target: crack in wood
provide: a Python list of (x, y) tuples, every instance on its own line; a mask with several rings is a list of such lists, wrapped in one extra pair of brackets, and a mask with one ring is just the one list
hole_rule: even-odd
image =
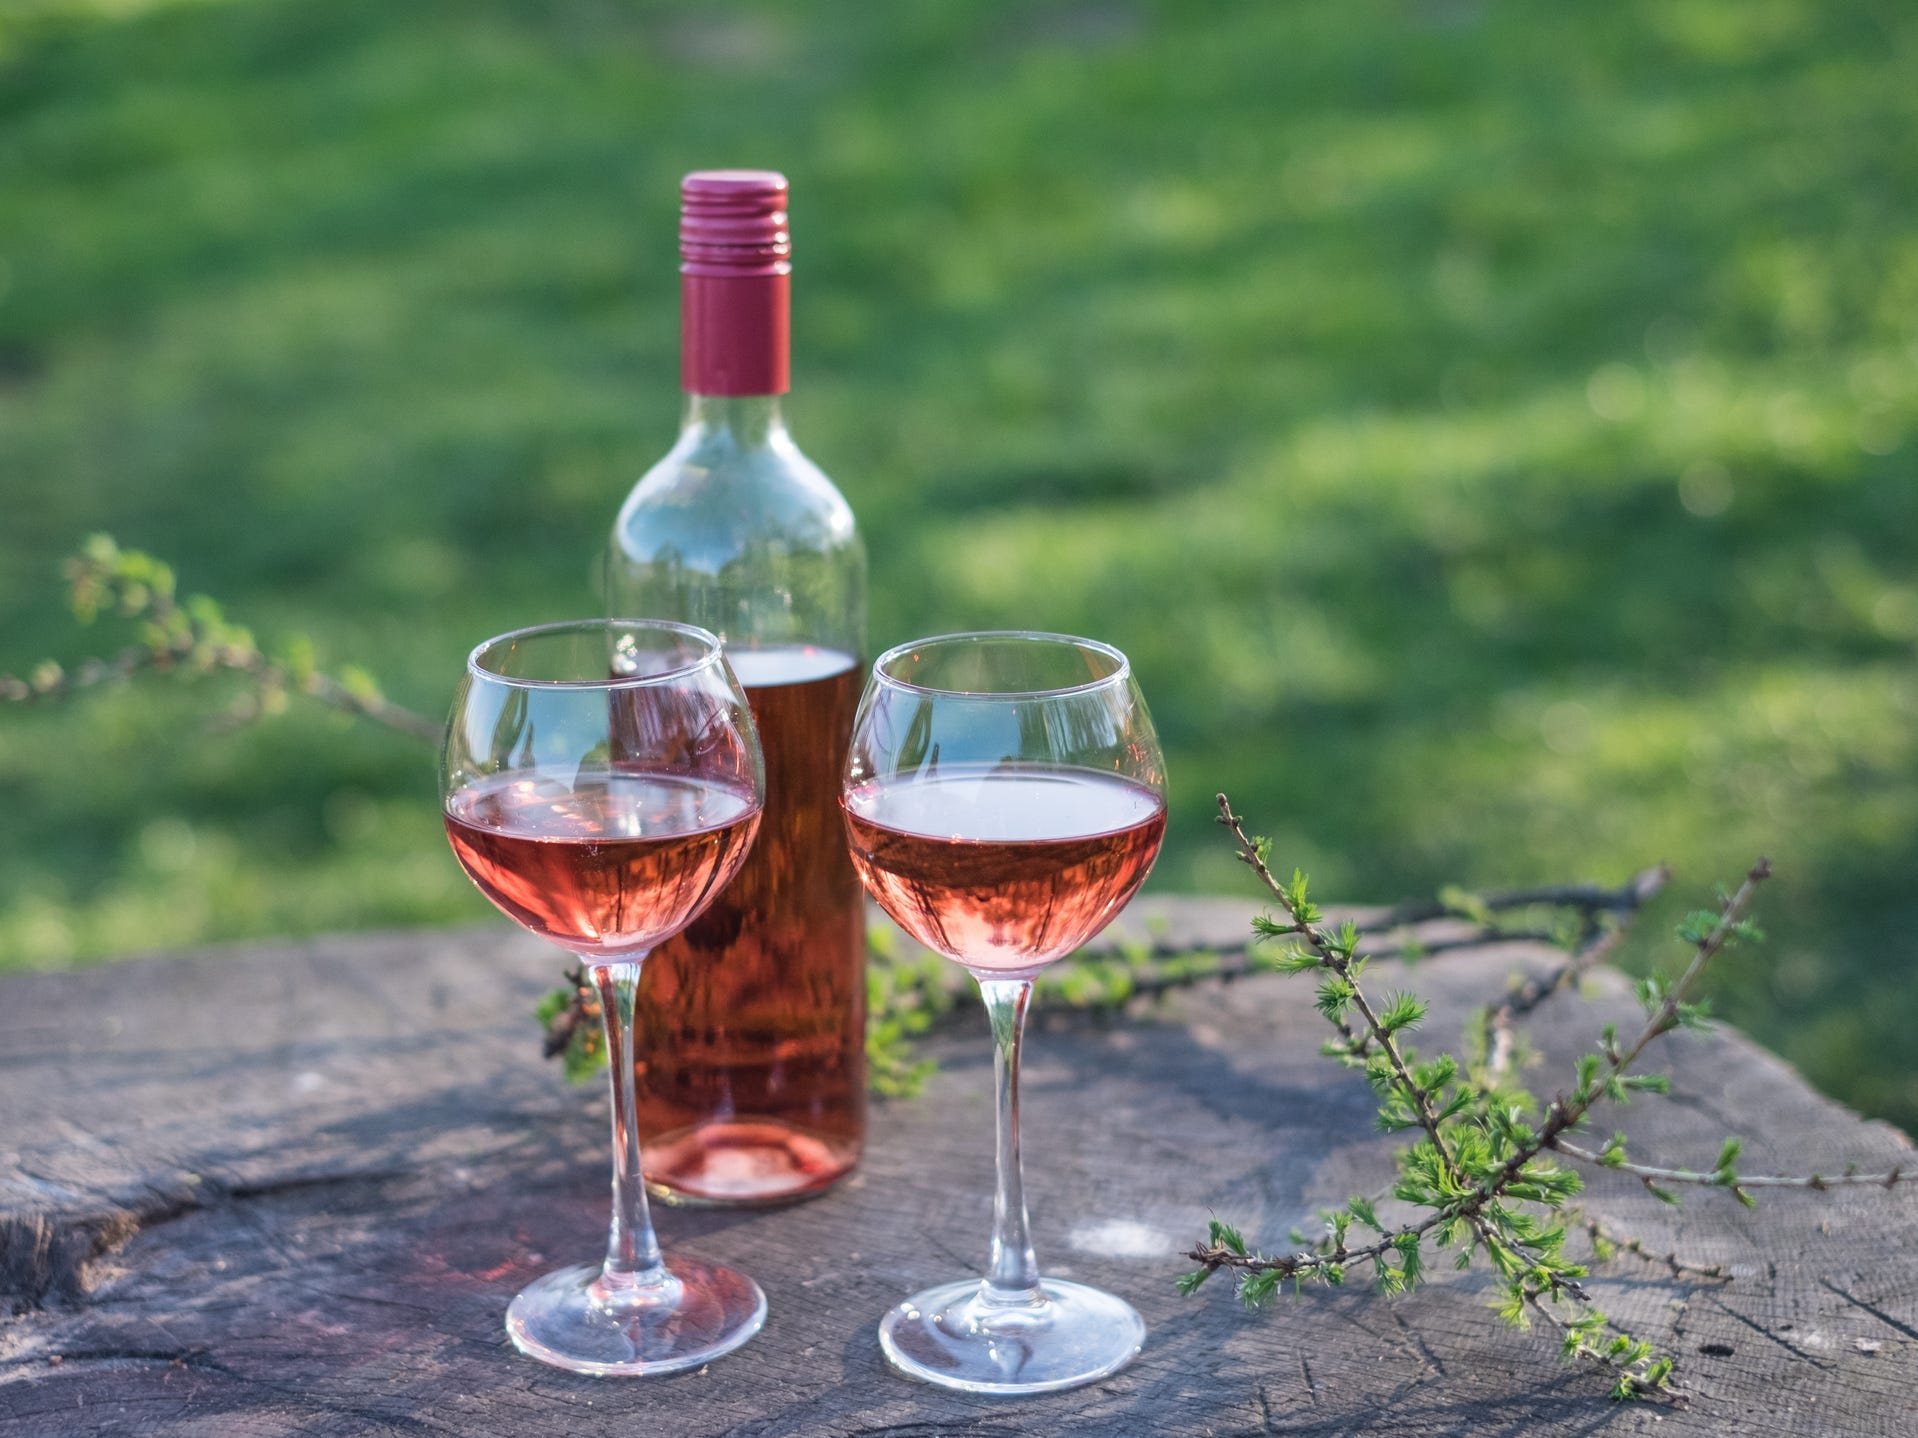
[(77, 1352), (62, 1352), (12, 1362), (4, 1366), (12, 1372), (0, 1377), (0, 1385), (40, 1377), (73, 1377), (94, 1369), (158, 1368), (198, 1370), (228, 1377), (240, 1377), (233, 1370), (211, 1358), (206, 1349), (145, 1349), (128, 1347), (91, 1349)]
[(1447, 1376), (1446, 1368), (1441, 1360), (1434, 1354), (1421, 1335), (1407, 1325), (1396, 1309), (1387, 1307), (1388, 1315), (1418, 1354), (1429, 1371), (1440, 1377)]
[[(1260, 1417), (1260, 1427), (1258, 1431), (1262, 1434), (1274, 1433), (1274, 1421), (1267, 1387), (1263, 1382), (1256, 1386), (1255, 1396)], [(1307, 1382), (1308, 1390), (1310, 1387), (1309, 1376)], [(1304, 1360), (1301, 1356), (1301, 1365), (1304, 1366)]]
[(81, 1304), (90, 1296), (89, 1268), (138, 1236), (197, 1213), (231, 1204), (249, 1203), (321, 1188), (373, 1184), (411, 1175), (407, 1169), (388, 1169), (333, 1173), (308, 1173), (231, 1186), (209, 1178), (171, 1190), (149, 1190), (149, 1200), (89, 1211), (56, 1211), (15, 1215), (0, 1219), (0, 1296), (16, 1313), (36, 1310), (50, 1303)]
[(1868, 1301), (1859, 1298), (1822, 1276), (1819, 1281), (1824, 1288), (1862, 1310), (1887, 1326), (1909, 1338), (1918, 1340), (1918, 1329), (1892, 1317)]
[(1827, 1361), (1820, 1358), (1768, 1329), (1761, 1324), (1731, 1308), (1714, 1297), (1714, 1305), (1722, 1312), (1747, 1328), (1790, 1352), (1795, 1356), (1819, 1368), (1828, 1370), (1833, 1366)]
[(298, 1174), (251, 1183), (216, 1187), (217, 1196), (225, 1201), (247, 1202), (317, 1189), (350, 1185), (380, 1183), (413, 1176), (425, 1169), (387, 1168), (336, 1173), (324, 1172)]

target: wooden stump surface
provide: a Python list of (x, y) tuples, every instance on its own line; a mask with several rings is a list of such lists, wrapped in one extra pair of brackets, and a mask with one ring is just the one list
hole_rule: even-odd
[[(606, 1216), (608, 1147), (604, 1092), (569, 1088), (540, 1057), (530, 1007), (562, 967), (556, 954), (501, 926), (480, 931), (339, 937), (0, 979), (0, 1324), (0, 1435), (631, 1434), (919, 1438), (1029, 1434), (1910, 1434), (1918, 1431), (1918, 1189), (1775, 1193), (1750, 1213), (1721, 1193), (1693, 1191), (1675, 1211), (1618, 1174), (1591, 1180), (1591, 1208), (1656, 1248), (1733, 1269), (1728, 1284), (1681, 1278), (1624, 1254), (1592, 1280), (1602, 1306), (1678, 1356), (1683, 1403), (1611, 1404), (1600, 1375), (1560, 1364), (1550, 1335), (1500, 1327), (1483, 1276), (1435, 1265), (1430, 1285), (1400, 1300), (1316, 1289), (1248, 1315), (1217, 1280), (1192, 1299), (1172, 1287), (1213, 1212), (1272, 1248), (1319, 1206), (1384, 1184), (1394, 1141), (1374, 1132), (1370, 1092), (1316, 1054), (1324, 1032), (1306, 980), (1264, 977), (1185, 990), (1118, 1020), (1041, 1013), (1026, 1051), (1027, 1190), (1042, 1267), (1123, 1293), (1151, 1325), (1143, 1358), (1101, 1385), (1027, 1401), (949, 1395), (893, 1376), (875, 1346), (876, 1318), (901, 1296), (984, 1263), (991, 1195), (990, 1058), (982, 1020), (957, 1027), (928, 1046), (942, 1066), (923, 1096), (875, 1105), (865, 1165), (832, 1195), (781, 1211), (656, 1210), (663, 1244), (745, 1268), (769, 1293), (770, 1321), (749, 1347), (696, 1373), (660, 1380), (594, 1380), (561, 1373), (512, 1353), (500, 1325), (507, 1298), (537, 1272), (599, 1251)], [(1743, 1136), (1749, 1170), (1911, 1166), (1910, 1142), (1891, 1127), (1858, 1119), (1735, 1032), (1670, 1040), (1676, 1094), (1613, 1115), (1642, 1159), (1708, 1168), (1723, 1137)], [(1433, 1002), (1427, 1043), (1452, 1043), (1469, 1011), (1553, 955), (1504, 944), (1426, 960), (1412, 980)], [(1607, 1020), (1638, 1013), (1618, 975), (1601, 971), (1588, 995), (1554, 998), (1531, 1023), (1547, 1088)], [(1177, 940), (1237, 943), (1252, 903), (1162, 900), (1138, 906)], [(1381, 989), (1404, 978), (1382, 963), (1370, 972)]]

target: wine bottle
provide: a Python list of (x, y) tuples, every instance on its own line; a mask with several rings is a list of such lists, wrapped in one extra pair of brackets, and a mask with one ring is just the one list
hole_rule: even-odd
[(818, 1192), (850, 1172), (864, 1136), (865, 914), (837, 803), (839, 770), (863, 681), (866, 558), (849, 505), (792, 441), (781, 408), (788, 385), (790, 251), (786, 178), (770, 171), (693, 172), (681, 184), (682, 428), (675, 446), (634, 486), (615, 522), (607, 574), (611, 614), (685, 620), (717, 632), (749, 697), (765, 749), (767, 796), (757, 840), (737, 878), (683, 935), (662, 945), (646, 960), (637, 1013), (638, 1114), (649, 1186), (668, 1200), (720, 1204), (774, 1203)]

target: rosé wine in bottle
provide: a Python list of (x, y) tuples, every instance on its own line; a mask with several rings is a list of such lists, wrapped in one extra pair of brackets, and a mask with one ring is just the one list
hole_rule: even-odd
[(864, 678), (865, 554), (846, 500), (795, 445), (784, 423), (790, 270), (785, 178), (762, 170), (688, 174), (681, 189), (683, 427), (676, 446), (633, 489), (614, 524), (608, 574), (609, 613), (685, 620), (717, 632), (751, 703), (766, 758), (767, 800), (757, 840), (738, 876), (695, 923), (648, 958), (638, 1000), (639, 1112), (649, 1186), (670, 1200), (741, 1204), (785, 1201), (821, 1191), (852, 1170), (864, 1140), (865, 909), (838, 815), (837, 776)]
[(932, 775), (869, 781), (847, 791), (842, 800), (855, 866), (874, 898), (913, 938), (983, 975), (1026, 974), (1064, 957), (1105, 928), (1143, 882), (1158, 852), (1165, 824), (1164, 802), (1156, 792), (1117, 776), (1088, 770), (1004, 765), (988, 768), (953, 765)]

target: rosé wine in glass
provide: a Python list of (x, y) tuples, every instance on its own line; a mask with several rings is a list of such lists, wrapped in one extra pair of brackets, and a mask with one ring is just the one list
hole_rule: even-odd
[(852, 860), (869, 892), (894, 920), (927, 946), (968, 968), (978, 982), (995, 1038), (997, 1178), (990, 1257), (985, 1277), (938, 1284), (900, 1302), (879, 1323), (881, 1349), (895, 1369), (931, 1384), (975, 1393), (1034, 1394), (1089, 1384), (1127, 1365), (1144, 1344), (1144, 1321), (1126, 1301), (1087, 1284), (1041, 1277), (1030, 1238), (1021, 1171), (1018, 1061), (1034, 975), (1101, 932), (1140, 887), (1160, 849), (1166, 821), (1163, 759), (1149, 714), (1124, 655), (1107, 645), (1060, 635), (1013, 632), (952, 635), (898, 646), (876, 661), (856, 718), (840, 798)]
[(604, 1260), (550, 1272), (523, 1288), (507, 1308), (506, 1334), (520, 1352), (569, 1371), (602, 1376), (663, 1374), (698, 1367), (735, 1349), (759, 1331), (766, 1314), (765, 1296), (751, 1279), (729, 1268), (682, 1255), (669, 1268), (660, 1253), (648, 1210), (635, 1112), (634, 1007), (643, 962), (649, 951), (693, 922), (735, 875), (752, 846), (765, 798), (764, 770), (750, 708), (714, 634), (688, 625), (648, 620), (591, 620), (531, 627), (489, 641), (472, 651), (449, 718), (440, 774), (444, 822), (455, 857), (482, 893), (520, 926), (584, 958), (598, 992), (610, 1065), (613, 1145), (612, 1213)]
[(1069, 769), (957, 766), (926, 780), (876, 780), (846, 791), (842, 799), (855, 867), (867, 888), (895, 920), (924, 945), (979, 972), (1026, 974), (1069, 954), (1103, 929), (1143, 882), (1161, 845), (1165, 822), (1164, 800), (1150, 788), (1111, 774)]
[(649, 946), (682, 929), (732, 879), (753, 841), (760, 807), (752, 793), (702, 779), (609, 771), (600, 776), (560, 779), (515, 773), (462, 788), (448, 803), (445, 823), (456, 858), (491, 902), (528, 930), (576, 953), (615, 955)]

